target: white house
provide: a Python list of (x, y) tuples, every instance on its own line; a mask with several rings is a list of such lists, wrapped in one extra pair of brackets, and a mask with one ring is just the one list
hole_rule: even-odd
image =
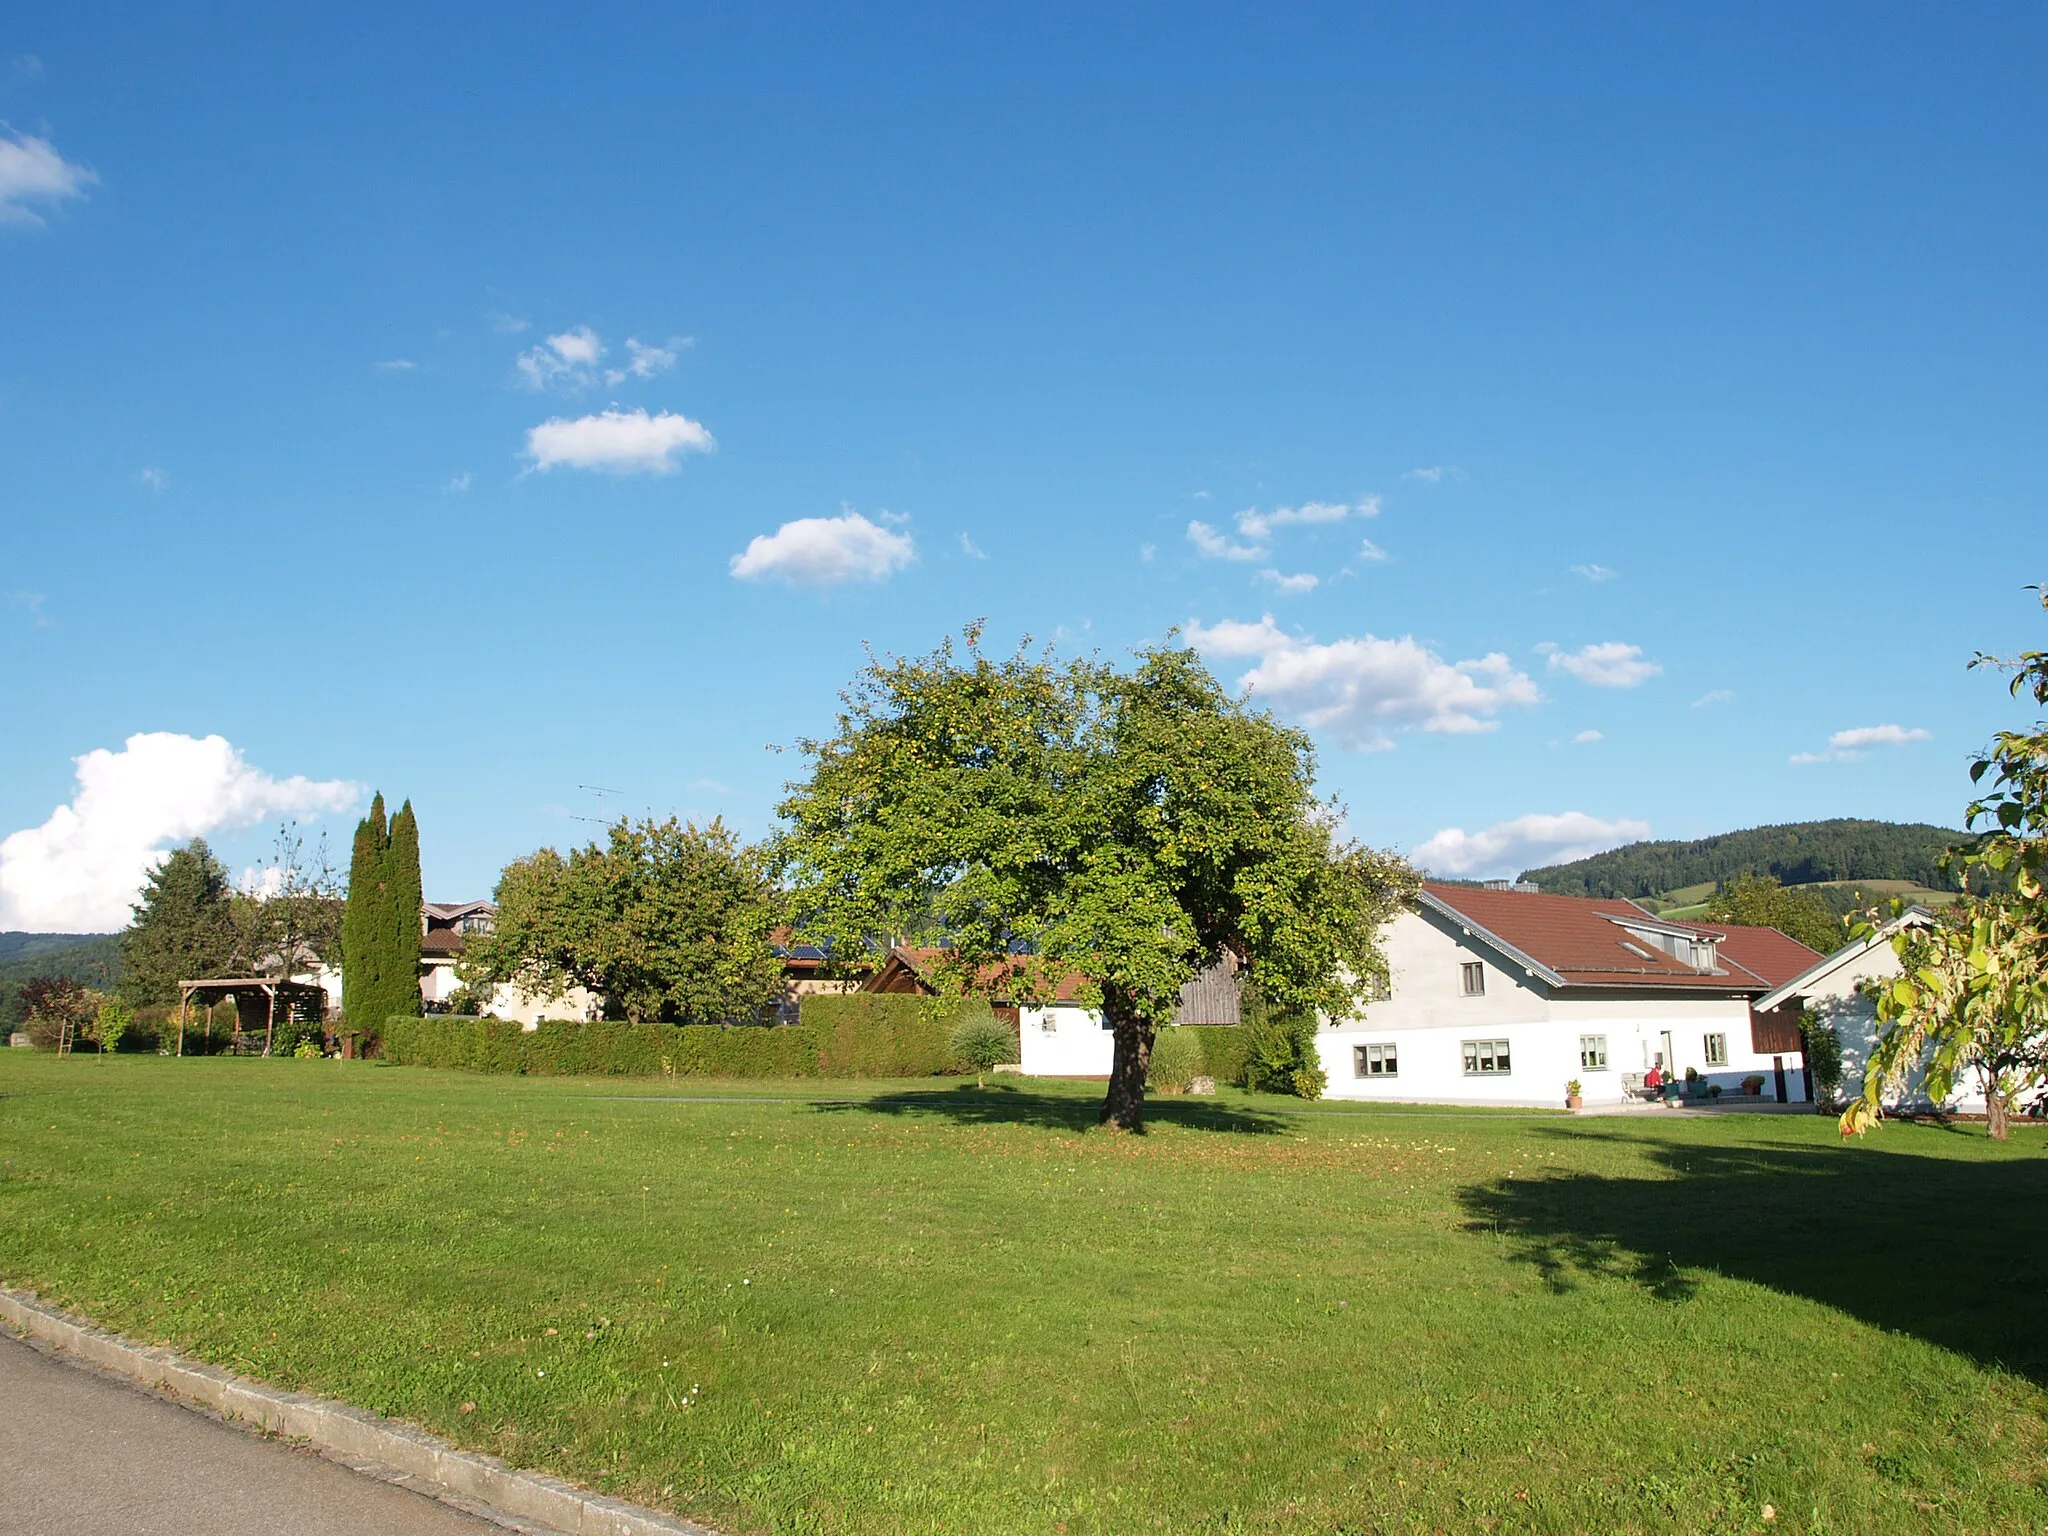
[[(1806, 1096), (1796, 1024), (1755, 1018), (1751, 1001), (1820, 961), (1819, 953), (1770, 928), (1664, 922), (1631, 902), (1555, 896), (1517, 889), (1427, 885), (1414, 908), (1392, 919), (1382, 937), (1392, 976), (1388, 991), (1352, 1018), (1325, 1019), (1318, 1041), (1332, 1098), (1462, 1104), (1561, 1106), (1574, 1079), (1588, 1104), (1620, 1102), (1652, 1067), (1682, 1077), (1688, 1067), (1733, 1093), (1746, 1078), (1762, 1077), (1764, 1096), (1787, 1102)], [(1029, 1075), (1106, 1076), (1113, 1040), (1095, 1012), (1070, 1003), (1021, 1011), (1022, 1068)]]
[(1797, 1032), (1774, 1020), (1760, 1031), (1751, 1002), (1821, 960), (1819, 953), (1771, 928), (1664, 921), (1626, 900), (1555, 896), (1524, 889), (1429, 884), (1382, 935), (1391, 974), (1388, 991), (1353, 1017), (1326, 1021), (1319, 1042), (1331, 1098), (1465, 1104), (1562, 1106), (1569, 1082), (1578, 1081), (1587, 1104), (1621, 1102), (1652, 1068), (1681, 1079), (1689, 1068), (1728, 1093), (1761, 1076), (1763, 1096), (1786, 1103), (1806, 1096)]
[[(1760, 1018), (1796, 1018), (1809, 1008), (1820, 1022), (1833, 1027), (1842, 1049), (1842, 1094), (1849, 1098), (1860, 1092), (1869, 1057), (1879, 1033), (1875, 1002), (1865, 987), (1897, 977), (1901, 966), (1890, 941), (1901, 929), (1929, 925), (1936, 919), (1925, 907), (1913, 906), (1882, 924), (1866, 939), (1854, 940), (1758, 998), (1754, 1006)], [(1980, 1085), (1966, 1080), (1940, 1107), (1982, 1113), (1985, 1107)], [(1894, 1106), (1933, 1107), (1925, 1090), (1920, 1072), (1911, 1073), (1891, 1102)]]

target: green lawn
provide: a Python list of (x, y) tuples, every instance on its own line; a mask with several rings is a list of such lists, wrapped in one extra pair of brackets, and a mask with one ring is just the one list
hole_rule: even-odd
[(331, 1062), (55, 1058), (0, 1051), (0, 1280), (242, 1371), (416, 1421), (461, 1442), (739, 1530), (900, 1532), (1347, 1531), (1736, 1531), (1835, 1532), (2048, 1530), (2048, 1157), (2033, 1127), (1999, 1150), (1974, 1131), (1894, 1125), (1848, 1148), (1820, 1117), (1604, 1120), (1377, 1111), (1242, 1096), (1162, 1102), (1150, 1136), (1090, 1132), (1095, 1088), (1084, 1085), (634, 1083), (491, 1078)]

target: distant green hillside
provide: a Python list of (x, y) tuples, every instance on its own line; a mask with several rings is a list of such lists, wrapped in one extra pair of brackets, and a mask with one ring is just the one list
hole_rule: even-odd
[(1742, 874), (1772, 875), (1787, 886), (1835, 882), (1895, 881), (1939, 889), (1949, 884), (1938, 869), (1942, 852), (1965, 836), (1961, 831), (1929, 825), (1843, 819), (1759, 827), (1691, 841), (1645, 841), (1570, 863), (1527, 871), (1520, 878), (1554, 894), (1638, 898), (1711, 889)]
[(40, 976), (68, 977), (103, 990), (117, 985), (121, 974), (119, 935), (33, 934), (9, 931), (0, 933), (0, 1021), (11, 1028), (21, 1022), (18, 989), (29, 980)]

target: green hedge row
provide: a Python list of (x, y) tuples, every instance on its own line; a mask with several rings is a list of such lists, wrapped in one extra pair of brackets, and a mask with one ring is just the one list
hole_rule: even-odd
[(1245, 1078), (1246, 1045), (1244, 1032), (1240, 1026), (1217, 1025), (1177, 1026), (1199, 1037), (1202, 1048), (1202, 1073), (1211, 1077), (1219, 1084), (1242, 1086)]
[(752, 1078), (929, 1076), (957, 1068), (949, 1044), (954, 1015), (929, 1000), (913, 996), (857, 994), (805, 998), (798, 1026), (734, 1027), (545, 1021), (532, 1032), (505, 1020), (435, 1017), (390, 1019), (378, 1038), (378, 1055), (393, 1063), (528, 1075), (661, 1076)]

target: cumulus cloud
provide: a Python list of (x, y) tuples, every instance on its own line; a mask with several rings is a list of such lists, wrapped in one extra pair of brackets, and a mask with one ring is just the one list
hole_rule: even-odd
[(597, 366), (607, 350), (589, 326), (577, 326), (565, 332), (549, 336), (540, 344), (519, 355), (514, 365), (523, 383), (535, 390), (554, 388), (572, 390), (590, 387), (598, 379)]
[(1567, 652), (1547, 644), (1538, 649), (1547, 653), (1550, 671), (1566, 673), (1591, 686), (1622, 689), (1635, 687), (1663, 672), (1661, 664), (1645, 659), (1641, 647), (1620, 642), (1601, 642), (1587, 645), (1576, 651)]
[(1864, 757), (1874, 748), (1900, 748), (1912, 743), (1931, 739), (1931, 733), (1921, 728), (1907, 728), (1894, 723), (1840, 730), (1832, 734), (1825, 752), (1794, 754), (1789, 760), (1796, 764), (1809, 764), (1833, 761), (1850, 761)]
[(605, 374), (607, 384), (620, 384), (630, 378), (649, 379), (675, 366), (680, 349), (689, 345), (689, 338), (672, 338), (666, 347), (641, 343), (637, 338), (629, 337), (626, 342), (628, 361), (624, 368), (608, 369)]
[(468, 492), (472, 485), (472, 475), (466, 470), (451, 477), (442, 487), (443, 494), (463, 494)]
[(1260, 579), (1286, 595), (1299, 595), (1314, 591), (1320, 584), (1321, 578), (1314, 573), (1283, 573), (1275, 569), (1269, 568), (1260, 572)]
[(526, 454), (536, 468), (543, 471), (559, 466), (623, 474), (640, 473), (666, 474), (677, 470), (682, 454), (711, 452), (717, 443), (703, 425), (679, 414), (665, 411), (651, 415), (643, 408), (626, 411), (613, 409), (573, 419), (555, 417), (529, 430)]
[(1269, 551), (1262, 546), (1236, 544), (1210, 524), (1200, 520), (1191, 520), (1187, 526), (1187, 537), (1203, 558), (1222, 559), (1236, 561), (1252, 561), (1264, 559)]
[(159, 493), (165, 489), (168, 483), (168, 476), (163, 469), (153, 466), (146, 466), (137, 475), (138, 482), (148, 490)]
[(1411, 480), (1434, 486), (1439, 485), (1446, 480), (1461, 481), (1467, 478), (1465, 472), (1456, 466), (1440, 465), (1412, 469), (1404, 473), (1401, 478), (1405, 480)]
[(10, 611), (21, 613), (33, 628), (55, 628), (55, 621), (45, 613), (46, 594), (25, 590), (17, 590), (9, 593), (7, 601)]
[(848, 507), (836, 518), (803, 518), (784, 523), (774, 534), (757, 536), (729, 562), (732, 575), (743, 580), (778, 579), (793, 585), (826, 586), (858, 581), (882, 581), (912, 563), (917, 553), (911, 536), (872, 521)]
[(1254, 507), (1240, 512), (1236, 519), (1239, 532), (1244, 538), (1261, 541), (1268, 539), (1274, 529), (1291, 526), (1336, 523), (1353, 516), (1368, 518), (1377, 516), (1380, 509), (1379, 497), (1369, 496), (1352, 503), (1306, 502), (1297, 507), (1278, 507), (1266, 513)]
[(52, 205), (84, 196), (87, 188), (99, 180), (94, 171), (64, 159), (45, 138), (17, 134), (0, 126), (0, 224), (42, 225), (45, 221), (31, 204)]
[(1367, 562), (1384, 562), (1390, 559), (1389, 555), (1369, 537), (1362, 541), (1356, 557)]
[(1392, 731), (1410, 729), (1447, 733), (1474, 733), (1496, 729), (1501, 708), (1538, 703), (1541, 691), (1501, 653), (1450, 663), (1411, 637), (1384, 639), (1369, 634), (1324, 644), (1281, 632), (1269, 613), (1255, 624), (1231, 619), (1209, 627), (1191, 621), (1187, 633), (1191, 644), (1216, 657), (1257, 657), (1257, 664), (1239, 678), (1239, 686), (1308, 728), (1330, 732), (1343, 746), (1366, 752), (1392, 748)]
[(1696, 709), (1710, 707), (1733, 702), (1736, 695), (1729, 689), (1713, 689), (1692, 701), (1691, 707)]
[(376, 362), (373, 367), (380, 372), (401, 373), (415, 371), (418, 366), (415, 360), (404, 358), (394, 358)]
[(1616, 579), (1620, 573), (1612, 569), (1596, 563), (1572, 565), (1571, 571), (1588, 582), (1597, 584)]
[(1592, 744), (1604, 740), (1604, 734), (1596, 729), (1587, 729), (1579, 732), (1571, 739), (1576, 744)]
[(978, 546), (968, 533), (962, 531), (959, 536), (960, 547), (964, 556), (976, 560), (983, 560), (987, 558), (985, 551)]
[(96, 749), (75, 759), (77, 791), (40, 826), (17, 831), (0, 843), (0, 927), (33, 931), (106, 931), (123, 927), (146, 874), (170, 846), (196, 836), (246, 827), (272, 817), (307, 817), (348, 811), (362, 799), (363, 787), (350, 782), (276, 778), (250, 765), (224, 737), (157, 732), (131, 735), (120, 750)]
[(1649, 836), (1648, 822), (1625, 818), (1609, 820), (1574, 811), (1558, 814), (1529, 814), (1471, 833), (1456, 827), (1441, 829), (1416, 850), (1413, 862), (1438, 875), (1457, 878), (1508, 878), (1528, 868), (1576, 860)]

